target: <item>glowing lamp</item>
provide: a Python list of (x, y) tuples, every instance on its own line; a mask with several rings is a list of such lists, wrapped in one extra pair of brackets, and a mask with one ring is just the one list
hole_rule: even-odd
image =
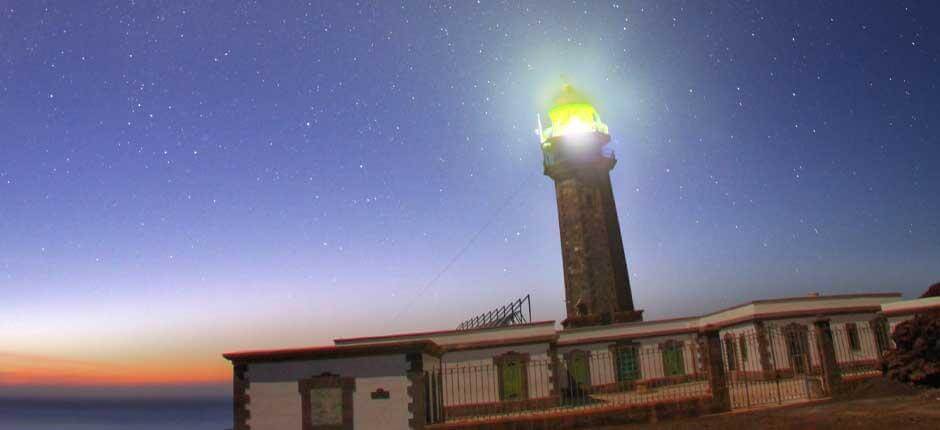
[(602, 122), (594, 106), (581, 94), (572, 88), (570, 84), (565, 84), (548, 112), (550, 123), (548, 127), (543, 128), (540, 119), (538, 132), (547, 164), (552, 164), (556, 161), (569, 155), (592, 153), (599, 153), (602, 147), (610, 141), (608, 126)]
[(607, 125), (602, 122), (594, 106), (587, 101), (585, 97), (576, 91), (569, 85), (564, 84), (561, 93), (554, 99), (554, 105), (549, 111), (550, 126), (542, 129), (540, 123), (540, 137), (543, 145), (548, 145), (559, 138), (598, 133), (606, 136), (609, 132)]

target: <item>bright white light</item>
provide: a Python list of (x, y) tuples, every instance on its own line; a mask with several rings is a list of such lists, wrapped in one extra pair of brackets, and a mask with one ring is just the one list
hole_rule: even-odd
[(572, 116), (564, 125), (562, 129), (557, 135), (564, 136), (568, 136), (589, 133), (594, 131), (593, 125), (582, 122), (577, 116)]

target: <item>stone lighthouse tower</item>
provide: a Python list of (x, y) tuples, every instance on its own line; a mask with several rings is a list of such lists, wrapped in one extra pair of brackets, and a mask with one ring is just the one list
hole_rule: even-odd
[(551, 126), (539, 130), (544, 160), (544, 174), (554, 180), (556, 193), (564, 270), (565, 293), (567, 317), (563, 323), (566, 328), (642, 320), (642, 310), (635, 311), (619, 223), (609, 173), (617, 163), (613, 153), (604, 149), (610, 140), (607, 127), (600, 119), (594, 107), (580, 94), (569, 85), (565, 84), (549, 112)]

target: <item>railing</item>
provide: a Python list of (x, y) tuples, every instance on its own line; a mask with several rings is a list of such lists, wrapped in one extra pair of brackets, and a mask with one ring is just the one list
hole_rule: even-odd
[(870, 377), (881, 375), (880, 361), (884, 353), (888, 348), (888, 339), (886, 327), (865, 322), (860, 323), (835, 324), (832, 330), (833, 338), (833, 345), (842, 380)]
[(684, 401), (693, 402), (710, 396), (710, 390), (694, 344), (677, 342), (655, 347), (617, 346), (601, 350), (570, 350), (562, 352), (556, 361), (544, 356), (538, 359), (529, 359), (524, 356), (497, 358), (496, 363), (462, 364), (426, 372), (429, 423), (463, 421), (492, 417), (585, 410), (626, 409), (661, 403), (679, 404)]
[(726, 333), (721, 340), (723, 362), (729, 383), (731, 408), (747, 408), (764, 405), (789, 403), (823, 397), (825, 393), (817, 343), (817, 337), (814, 328), (799, 324), (784, 328), (770, 327), (761, 331), (750, 330)]
[(457, 330), (465, 330), (481, 328), (500, 327), (527, 323), (531, 321), (531, 308), (530, 295), (524, 297), (516, 300), (508, 304), (465, 321), (458, 325)]
[[(706, 345), (690, 337), (655, 343), (624, 342), (603, 346), (559, 348), (555, 356), (509, 353), (495, 357), (480, 356), (476, 361), (449, 363), (425, 372), (428, 423), (471, 421), (486, 418), (571, 412), (620, 411), (666, 404), (679, 409), (697, 407), (713, 399), (706, 354), (702, 349)], [(792, 403), (827, 397), (832, 391), (831, 383), (880, 375), (879, 360), (887, 345), (887, 336), (877, 324), (861, 323), (830, 323), (830, 335), (823, 335), (813, 323), (767, 324), (759, 329), (725, 330), (720, 335), (720, 356), (731, 409), (739, 409)]]
[[(759, 331), (752, 329), (727, 333), (722, 336), (722, 357), (728, 379), (733, 409), (773, 404), (782, 404), (819, 398), (829, 395), (831, 387), (827, 387), (824, 375), (824, 361), (821, 355), (819, 335), (813, 325), (802, 324), (770, 325)], [(842, 380), (875, 376), (880, 375), (879, 360), (885, 346), (884, 337), (866, 323), (832, 323), (830, 328), (835, 362)]]

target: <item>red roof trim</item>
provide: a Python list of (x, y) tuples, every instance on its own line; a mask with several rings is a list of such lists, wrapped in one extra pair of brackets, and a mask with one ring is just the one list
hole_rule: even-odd
[(761, 320), (767, 320), (824, 315), (832, 315), (858, 313), (878, 313), (882, 307), (874, 306), (842, 307), (836, 307), (766, 313), (761, 313), (744, 316), (730, 320), (696, 327), (682, 328), (649, 332), (629, 333), (588, 338), (558, 341), (558, 346), (566, 346), (634, 339), (647, 338), (699, 332), (704, 329), (719, 329), (750, 321)]
[(491, 340), (454, 344), (449, 344), (441, 346), (443, 353), (463, 350), (480, 349), (517, 345), (531, 343), (550, 343), (557, 340), (557, 334), (549, 335), (533, 336), (513, 339)]
[(423, 337), (436, 335), (453, 334), (473, 333), (490, 330), (527, 327), (550, 324), (554, 325), (555, 320), (547, 320), (543, 321), (533, 322), (509, 326), (481, 328), (465, 330), (455, 330), (457, 329), (407, 333), (373, 336), (349, 338), (339, 338), (334, 340), (334, 343), (339, 344), (354, 342), (374, 341), (400, 338)]
[(307, 359), (316, 359), (394, 353), (425, 352), (439, 356), (440, 348), (436, 343), (428, 340), (416, 341), (361, 345), (323, 346), (298, 348), (242, 351), (224, 353), (223, 357), (231, 361), (273, 361)]
[(557, 346), (565, 346), (580, 345), (594, 343), (643, 338), (666, 336), (678, 334), (689, 334), (696, 333), (700, 330), (696, 327), (691, 328), (683, 328), (679, 329), (663, 330), (652, 332), (623, 334), (619, 335), (612, 335), (590, 338), (566, 340), (560, 340)]
[(560, 333), (576, 333), (595, 330), (599, 327), (608, 328), (633, 327), (641, 327), (647, 325), (651, 325), (684, 321), (695, 321), (702, 317), (696, 316), (692, 316), (690, 317), (680, 317), (655, 320), (639, 321), (615, 323), (601, 326), (589, 326), (563, 329)]

